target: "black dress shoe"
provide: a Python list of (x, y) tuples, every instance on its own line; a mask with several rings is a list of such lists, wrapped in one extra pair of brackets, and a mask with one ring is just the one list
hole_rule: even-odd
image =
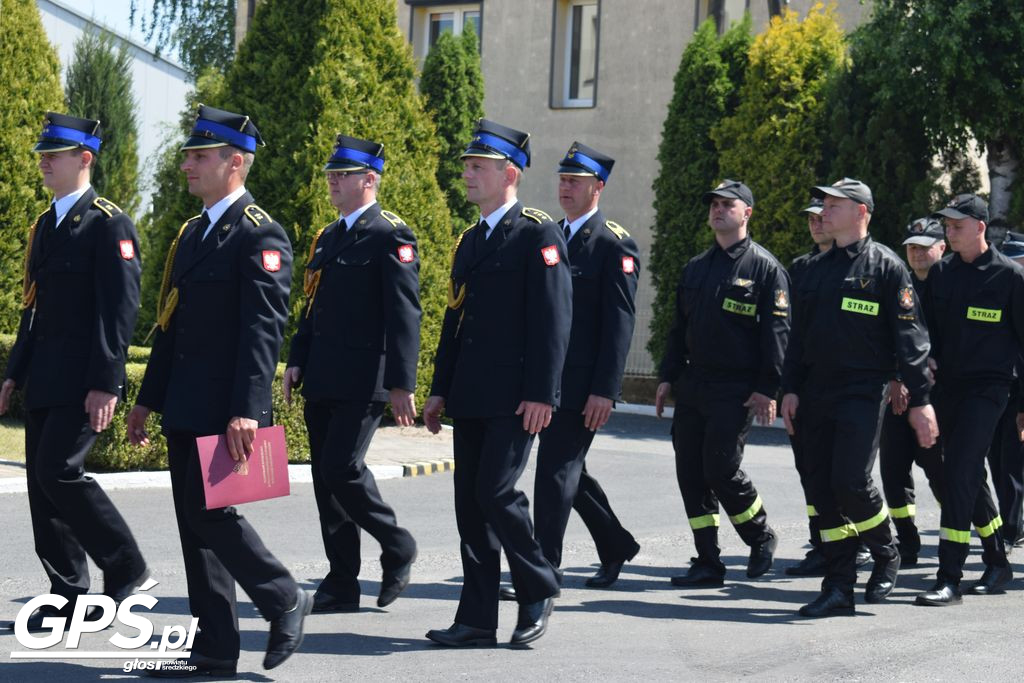
[(265, 669), (270, 670), (280, 665), (297, 650), (303, 639), (303, 626), (305, 617), (311, 613), (313, 600), (309, 593), (303, 589), (299, 589), (295, 606), (272, 621), (263, 665)]
[(923, 606), (939, 606), (958, 605), (962, 603), (962, 595), (958, 587), (950, 583), (940, 580), (928, 591), (917, 596), (915, 600), (915, 604)]
[(620, 560), (602, 564), (594, 575), (585, 581), (585, 586), (597, 588), (605, 588), (614, 584), (618, 577), (626, 560)]
[(451, 647), (487, 647), (496, 645), (496, 631), (492, 629), (481, 629), (460, 624), (454, 622), (451, 627), (444, 629), (434, 629), (427, 632), (426, 637), (432, 641), (441, 645)]
[(415, 550), (412, 556), (407, 562), (396, 569), (388, 571), (384, 571), (381, 583), (380, 593), (377, 602), (378, 607), (385, 607), (394, 602), (409, 584), (411, 573), (411, 568), (416, 559), (417, 555)]
[(105, 579), (104, 593), (110, 597), (119, 604), (129, 597), (150, 578), (150, 572), (148, 567), (143, 569), (141, 573), (134, 578), (123, 584), (108, 587)]
[(799, 609), (799, 614), (804, 617), (817, 618), (840, 615), (852, 615), (855, 611), (853, 595), (842, 591), (835, 587), (824, 588), (815, 600)]
[(773, 563), (774, 554), (778, 544), (778, 537), (772, 529), (767, 528), (768, 538), (762, 542), (754, 544), (751, 548), (748, 560), (747, 571), (748, 578), (757, 578), (765, 574), (771, 567)]
[[(26, 621), (26, 628), (28, 632), (51, 632), (50, 628), (43, 625), (43, 620), (50, 617), (65, 618), (63, 629), (66, 630), (74, 612), (74, 601), (70, 601), (64, 608), (58, 609), (50, 605), (44, 605), (33, 612)], [(86, 610), (84, 617), (84, 622), (92, 622), (99, 621), (103, 615), (102, 609), (96, 605), (90, 605)], [(14, 622), (10, 622), (6, 628), (14, 630)]]
[(980, 580), (971, 586), (968, 590), (969, 593), (977, 595), (987, 595), (1001, 593), (1007, 584), (1012, 580), (1013, 576), (1012, 569), (1008, 564), (1004, 566), (987, 566)]
[(724, 582), (725, 568), (721, 565), (715, 565), (696, 558), (691, 558), (691, 564), (686, 574), (681, 576), (672, 576), (671, 581), (672, 585), (685, 588), (722, 586)]
[(870, 551), (863, 543), (858, 549), (856, 554), (855, 565), (858, 568), (865, 566), (873, 559)]
[(222, 660), (209, 657), (193, 652), (188, 658), (171, 660), (171, 662), (159, 662), (160, 668), (147, 670), (147, 676), (158, 678), (178, 678), (178, 679), (199, 677), (234, 678), (237, 672), (237, 660)]
[(882, 558), (876, 559), (873, 569), (866, 585), (865, 596), (866, 603), (881, 603), (894, 589), (901, 564), (901, 558), (899, 553), (895, 553), (892, 558)]
[(503, 586), (499, 588), (499, 600), (504, 601), (517, 601), (517, 594), (515, 588), (512, 586)]
[(344, 600), (328, 593), (318, 590), (313, 597), (312, 613), (316, 614), (327, 613), (350, 613), (359, 611), (359, 600)]
[(550, 615), (553, 609), (553, 598), (548, 598), (534, 603), (520, 604), (517, 626), (512, 635), (510, 643), (514, 645), (523, 645), (539, 639), (546, 631)]
[(784, 570), (786, 575), (793, 576), (824, 576), (827, 566), (827, 562), (822, 552), (817, 548), (812, 547), (801, 561), (795, 565), (789, 566)]

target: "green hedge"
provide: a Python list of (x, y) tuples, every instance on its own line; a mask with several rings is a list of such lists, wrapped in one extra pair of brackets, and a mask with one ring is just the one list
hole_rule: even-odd
[[(125, 421), (130, 408), (134, 403), (144, 374), (149, 348), (133, 346), (129, 348), (126, 387), (126, 400), (118, 404), (111, 426), (99, 436), (86, 461), (87, 468), (93, 471), (121, 471), (167, 469), (166, 442), (160, 434), (159, 415), (155, 414), (148, 419), (147, 430), (151, 437), (151, 444), (146, 448), (133, 447), (127, 442)], [(302, 413), (302, 397), (296, 397), (290, 408), (284, 403), (281, 382), (285, 365), (279, 364), (273, 388), (275, 423), (285, 426), (290, 462), (297, 463), (309, 462), (308, 440)], [(14, 341), (14, 335), (0, 335), (0, 364), (5, 368), (10, 349)], [(14, 418), (23, 418), (24, 414), (21, 392), (15, 392), (10, 412)]]

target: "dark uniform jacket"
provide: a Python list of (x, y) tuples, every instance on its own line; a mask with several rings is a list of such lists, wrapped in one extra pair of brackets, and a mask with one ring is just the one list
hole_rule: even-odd
[(419, 264), (413, 232), (397, 217), (375, 203), (361, 214), (349, 231), (341, 218), (327, 226), (320, 237), (307, 271), (319, 271), (319, 284), (292, 340), (288, 365), (302, 368), (303, 396), (309, 400), (387, 400), (390, 388), (414, 391), (419, 347), (420, 307), (418, 277)]
[(291, 246), (283, 229), (253, 204), (253, 198), (247, 192), (227, 209), (202, 243), (199, 217), (190, 220), (181, 237), (172, 269), (171, 284), (178, 288), (178, 303), (166, 331), (157, 331), (137, 403), (162, 413), (164, 429), (205, 434), (223, 433), (229, 420), (235, 416), (256, 419), (262, 427), (271, 424), (271, 384), (274, 377), (287, 316), (292, 262)]
[(90, 188), (80, 197), (55, 230), (47, 213), (38, 220), (28, 266), (30, 279), (36, 286), (34, 305), (23, 310), (18, 335), (8, 360), (6, 375), (26, 390), (26, 407), (35, 408), (82, 404), (89, 390), (100, 390), (123, 398), (126, 353), (138, 314), (141, 265), (137, 233), (130, 218)]
[(790, 286), (791, 292), (795, 292), (798, 288), (801, 277), (806, 270), (808, 264), (812, 258), (822, 253), (819, 247), (815, 245), (810, 252), (797, 257), (791, 263), (788, 272), (790, 279)]
[(560, 380), (569, 340), (572, 315), (572, 284), (562, 230), (545, 215), (515, 203), (502, 218), (490, 239), (485, 241), (486, 224), (475, 226), (463, 233), (454, 253), (451, 275), (451, 292), (465, 295), (449, 301), (438, 346), (431, 394), (446, 398), (446, 413), (452, 418), (483, 418), (513, 415), (522, 400), (556, 405), (560, 403)]
[(706, 251), (688, 262), (682, 271), (676, 297), (676, 314), (660, 369), (660, 381), (675, 382), (683, 375), (699, 380), (714, 381), (747, 382), (753, 391), (772, 397), (776, 395), (789, 329), (789, 281), (786, 272), (772, 254), (748, 237), (724, 250), (716, 243)]
[(910, 393), (910, 406), (915, 407), (928, 403), (928, 377), (926, 363), (930, 347), (919, 300), (912, 285), (910, 272), (901, 259), (891, 250), (867, 237), (844, 248), (837, 246), (811, 259), (794, 292), (793, 331), (786, 354), (782, 385), (783, 393), (800, 393), (809, 377), (826, 378), (833, 385), (862, 380), (884, 382), (899, 375)]
[(1024, 269), (992, 247), (969, 264), (954, 253), (933, 266), (926, 281), (928, 288), (928, 304), (925, 309), (932, 338), (932, 355), (937, 361), (936, 379), (941, 383), (954, 382), (1013, 382), (1015, 375), (1014, 367), (1024, 341)]
[(561, 409), (582, 410), (591, 394), (615, 400), (620, 399), (622, 378), (635, 323), (635, 299), (640, 267), (638, 251), (635, 242), (622, 227), (606, 222), (601, 212), (597, 211), (580, 228), (567, 245), (571, 268), (573, 297), (571, 334), (561, 384)]

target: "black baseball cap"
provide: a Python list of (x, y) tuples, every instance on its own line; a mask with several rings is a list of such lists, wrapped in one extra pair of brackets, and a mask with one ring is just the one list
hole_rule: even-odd
[(1008, 231), (1004, 242), (1001, 247), (1002, 253), (1006, 256), (1014, 259), (1024, 257), (1024, 234), (1012, 231)]
[(810, 202), (808, 206), (802, 209), (800, 213), (808, 213), (818, 215), (822, 213), (824, 204), (822, 199), (818, 198), (813, 198)]
[(702, 202), (709, 205), (715, 197), (738, 199), (744, 202), (751, 207), (755, 204), (752, 192), (749, 187), (740, 181), (725, 179), (712, 190), (707, 192), (702, 195)]
[(945, 239), (945, 235), (943, 227), (937, 219), (930, 217), (916, 219), (907, 226), (906, 230), (907, 238), (901, 243), (904, 245), (916, 245), (929, 247)]
[(865, 205), (869, 213), (873, 212), (874, 206), (872, 193), (869, 187), (861, 181), (845, 177), (828, 186), (816, 186), (811, 189), (811, 196), (822, 199), (826, 196), (830, 196), (850, 199), (858, 203)]
[(987, 203), (981, 198), (973, 194), (958, 194), (947, 203), (946, 207), (931, 214), (933, 218), (947, 218), (958, 219), (971, 218), (988, 223), (989, 215)]

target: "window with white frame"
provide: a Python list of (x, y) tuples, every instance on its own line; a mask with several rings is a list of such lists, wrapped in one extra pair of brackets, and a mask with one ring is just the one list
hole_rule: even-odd
[(465, 28), (471, 26), (479, 38), (481, 31), (481, 2), (467, 3), (435, 4), (413, 7), (411, 27), (411, 37), (416, 57), (423, 59), (441, 36), (446, 33), (461, 34)]
[(593, 107), (596, 102), (599, 25), (599, 0), (555, 0), (551, 90), (551, 107), (556, 108)]

